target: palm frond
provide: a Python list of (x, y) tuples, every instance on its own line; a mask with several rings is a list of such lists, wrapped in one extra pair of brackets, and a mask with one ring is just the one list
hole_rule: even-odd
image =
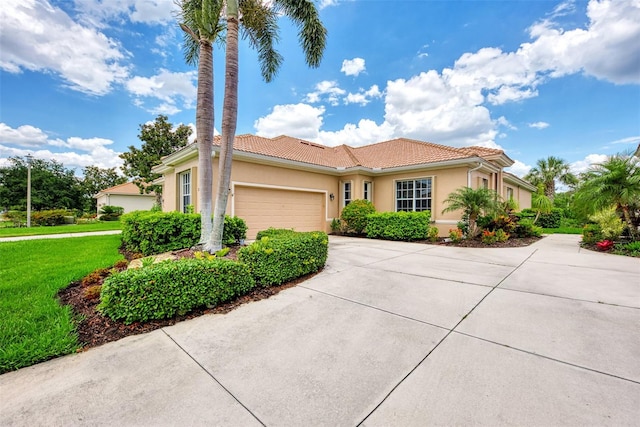
[(320, 19), (315, 4), (310, 0), (274, 0), (274, 8), (276, 11), (280, 10), (292, 20), (299, 30), (298, 34), (302, 48), (305, 54), (305, 58), (308, 65), (315, 68), (319, 66), (323, 55), (326, 44), (327, 31)]
[(248, 39), (251, 46), (257, 50), (263, 78), (266, 82), (270, 82), (277, 73), (283, 61), (283, 57), (276, 51), (274, 46), (279, 40), (278, 16), (276, 11), (263, 3), (259, 0), (241, 0), (240, 5), (242, 16), (242, 37)]

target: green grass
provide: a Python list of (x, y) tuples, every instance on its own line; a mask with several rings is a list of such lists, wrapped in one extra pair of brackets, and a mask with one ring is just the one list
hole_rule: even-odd
[(91, 223), (67, 225), (53, 226), (38, 226), (27, 228), (3, 227), (0, 224), (0, 237), (10, 237), (25, 236), (40, 235), (59, 234), (98, 231), (117, 230), (121, 230), (123, 225), (118, 221), (106, 221), (104, 222), (95, 222)]
[(566, 227), (562, 227), (558, 228), (543, 228), (543, 233), (546, 234), (582, 234), (583, 230), (582, 228)]
[(56, 299), (57, 292), (73, 281), (80, 279), (97, 268), (109, 267), (122, 257), (118, 250), (120, 243), (120, 235), (101, 236), (45, 240), (36, 240), (0, 243), (0, 373), (31, 365), (58, 356), (74, 352), (79, 346), (71, 312), (68, 307), (62, 307)]

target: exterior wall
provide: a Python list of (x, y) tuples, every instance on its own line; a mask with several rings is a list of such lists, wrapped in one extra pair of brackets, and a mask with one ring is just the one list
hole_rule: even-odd
[(462, 167), (454, 168), (430, 170), (420, 172), (400, 173), (375, 177), (373, 190), (374, 198), (374, 204), (378, 211), (396, 211), (395, 200), (395, 185), (396, 181), (408, 179), (428, 178), (432, 178), (432, 205), (431, 217), (440, 231), (440, 235), (444, 236), (448, 234), (448, 230), (454, 226), (460, 218), (461, 214), (458, 212), (450, 212), (443, 214), (442, 211), (445, 207), (444, 201), (450, 193), (463, 186), (467, 186), (467, 174), (468, 168)]
[(97, 198), (97, 206), (98, 212), (102, 207), (107, 205), (114, 206), (119, 206), (124, 208), (124, 212), (127, 213), (136, 210), (148, 210), (153, 207), (155, 200), (155, 196), (143, 195), (129, 195), (105, 194)]
[[(469, 167), (462, 167), (406, 172), (384, 175), (353, 174), (340, 176), (288, 168), (278, 165), (260, 164), (245, 160), (234, 159), (232, 168), (231, 187), (226, 213), (233, 215), (235, 211), (234, 198), (234, 190), (236, 186), (286, 190), (321, 192), (325, 200), (326, 222), (325, 231), (330, 231), (331, 219), (339, 217), (344, 205), (343, 182), (352, 182), (352, 200), (364, 198), (364, 181), (372, 182), (372, 201), (378, 211), (396, 211), (395, 184), (398, 180), (426, 178), (432, 178), (432, 220), (442, 236), (448, 235), (449, 229), (455, 227), (461, 216), (460, 212), (441, 213), (445, 206), (444, 201), (448, 195), (459, 188), (467, 185)], [(198, 213), (197, 158), (193, 158), (175, 168), (174, 172), (165, 175), (163, 198), (163, 210), (170, 212), (179, 208), (177, 175), (187, 170), (192, 171), (192, 203)], [(471, 174), (471, 188), (479, 188), (482, 184), (482, 178), (487, 179), (489, 187), (505, 197), (507, 187), (513, 188), (515, 198), (522, 209), (530, 207), (531, 195), (529, 191), (521, 187), (504, 182), (502, 173), (486, 173), (474, 170)], [(213, 198), (217, 189), (218, 157), (213, 159)], [(332, 193), (335, 200), (329, 199)]]

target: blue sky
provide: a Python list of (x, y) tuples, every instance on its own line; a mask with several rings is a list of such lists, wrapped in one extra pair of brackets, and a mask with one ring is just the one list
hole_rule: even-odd
[[(316, 3), (329, 36), (321, 67), (311, 70), (305, 65), (295, 29), (285, 17), (280, 21), (281, 39), (278, 48), (285, 61), (273, 83), (262, 82), (256, 55), (245, 42), (241, 43), (238, 133), (252, 133), (269, 137), (285, 134), (332, 146), (342, 144), (357, 146), (403, 137), (456, 146), (478, 145), (501, 148), (516, 162), (511, 171), (522, 176), (539, 159), (552, 155), (563, 158), (578, 172), (614, 153), (635, 149), (640, 141), (640, 0), (598, 1), (431, 1), (321, 0)], [(174, 19), (174, 0), (1, 0), (0, 11), (0, 166), (11, 156), (27, 155), (57, 160), (80, 173), (83, 166), (118, 167), (122, 163), (118, 156), (131, 145), (140, 146), (138, 125), (152, 121), (161, 112), (173, 123), (195, 124), (196, 69), (185, 64), (181, 48), (182, 34)], [(214, 52), (215, 126), (220, 129), (225, 53), (218, 47)]]

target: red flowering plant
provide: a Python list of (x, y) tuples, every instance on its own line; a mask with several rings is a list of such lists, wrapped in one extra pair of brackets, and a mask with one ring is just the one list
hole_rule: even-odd
[(611, 240), (602, 240), (604, 241), (597, 242), (596, 245), (599, 250), (603, 251), (607, 251), (611, 249), (614, 245), (614, 242)]

